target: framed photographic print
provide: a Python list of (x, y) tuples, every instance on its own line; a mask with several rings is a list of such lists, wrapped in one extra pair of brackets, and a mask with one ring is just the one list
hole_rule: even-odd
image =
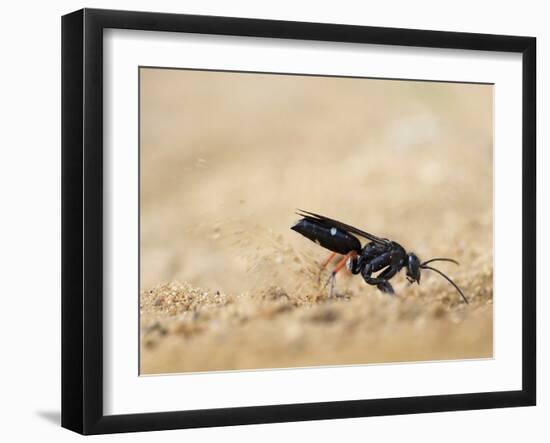
[(236, 18), (84, 9), (62, 17), (62, 159), (63, 163), (62, 426), (84, 434), (107, 433), (534, 405), (536, 396), (535, 277), (536, 243), (535, 38)]

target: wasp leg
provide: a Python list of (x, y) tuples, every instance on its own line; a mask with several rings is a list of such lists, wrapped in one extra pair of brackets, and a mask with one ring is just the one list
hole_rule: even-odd
[(324, 269), (330, 262), (334, 257), (336, 254), (336, 252), (331, 252), (331, 253), (323, 263), (322, 262), (321, 268)]
[(370, 264), (363, 269), (362, 275), (366, 283), (377, 286), (380, 291), (393, 295), (396, 294), (392, 286), (388, 280), (392, 278), (399, 270), (399, 266), (389, 266), (376, 277), (371, 277), (373, 270)]
[(355, 256), (351, 256), (347, 263), (348, 270), (349, 270), (351, 274), (355, 275), (360, 273), (364, 265), (364, 259), (362, 256), (358, 255), (353, 255)]
[(336, 252), (332, 252), (322, 264), (319, 270), (318, 278), (318, 282), (320, 282), (323, 270), (324, 270), (334, 257), (337, 253)]
[(337, 273), (345, 266), (348, 259), (354, 259), (358, 256), (356, 251), (350, 251), (344, 256), (333, 270), (327, 281), (324, 286), (326, 287), (326, 286), (329, 282), (331, 283), (330, 292), (330, 297), (332, 297), (334, 288), (334, 284), (336, 276)]
[(395, 295), (395, 292), (392, 286), (389, 282), (390, 281), (385, 280), (377, 285), (377, 288), (381, 291), (388, 294), (393, 295)]
[(331, 274), (330, 281), (329, 297), (332, 298), (333, 296), (334, 289), (335, 283), (335, 274)]

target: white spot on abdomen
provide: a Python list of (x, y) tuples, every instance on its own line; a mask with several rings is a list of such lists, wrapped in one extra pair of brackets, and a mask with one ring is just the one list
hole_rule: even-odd
[(332, 236), (336, 235), (337, 231), (338, 230), (334, 227), (332, 227), (330, 231), (330, 232)]

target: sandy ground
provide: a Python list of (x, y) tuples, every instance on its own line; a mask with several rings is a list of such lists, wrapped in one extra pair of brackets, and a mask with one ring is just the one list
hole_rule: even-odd
[[(141, 373), (160, 373), (491, 357), (493, 344), (492, 241), (492, 86), (471, 85), (143, 69), (141, 73)], [(395, 240), (424, 259), (436, 256), (454, 257), (462, 266), (442, 262), (437, 265), (460, 285), (471, 303), (466, 306), (452, 287), (437, 275), (424, 271), (420, 285), (408, 286), (404, 270), (391, 281), (398, 295), (391, 297), (364, 283), (360, 277), (340, 273), (332, 299), (322, 287), (328, 273), (319, 274), (319, 264), (327, 255), (326, 251), (288, 228), (299, 218), (294, 213), (296, 207), (317, 212)]]

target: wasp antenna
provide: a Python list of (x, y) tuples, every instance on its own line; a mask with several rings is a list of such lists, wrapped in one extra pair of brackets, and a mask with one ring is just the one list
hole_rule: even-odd
[(457, 265), (460, 265), (459, 262), (453, 259), (449, 258), (433, 258), (431, 259), (426, 261), (420, 264), (422, 266), (435, 261), (442, 261), (451, 262)]
[[(469, 303), (467, 299), (460, 288), (455, 284), (453, 280), (452, 280), (442, 272), (439, 270), (435, 268), (422, 264), (420, 267), (423, 269), (428, 269), (433, 271), (437, 273), (443, 277), (450, 283), (452, 284), (462, 297), (466, 304), (468, 304)], [(428, 262), (429, 262), (433, 260), (429, 260)]]

